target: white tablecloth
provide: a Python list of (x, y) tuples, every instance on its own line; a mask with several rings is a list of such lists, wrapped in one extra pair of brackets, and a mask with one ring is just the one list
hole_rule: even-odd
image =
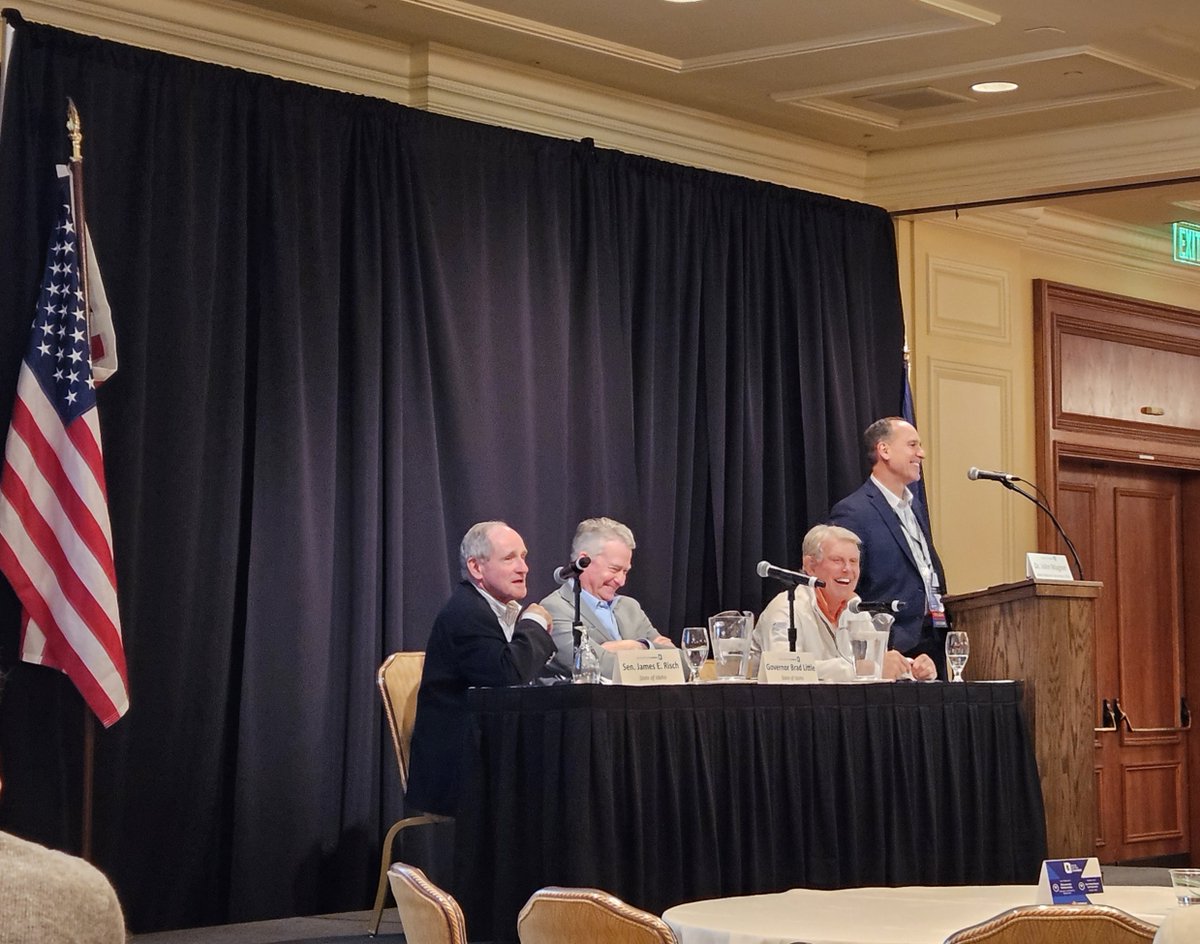
[[(796, 889), (781, 893), (693, 902), (668, 909), (662, 916), (682, 944), (789, 944), (800, 941), (810, 944), (941, 944), (951, 933), (986, 920), (1010, 908), (1036, 902), (1036, 886), (998, 886), (862, 888), (827, 891)], [(1178, 908), (1172, 888), (1157, 886), (1113, 886), (1091, 897), (1094, 903), (1113, 906), (1151, 923), (1160, 924), (1165, 914)]]

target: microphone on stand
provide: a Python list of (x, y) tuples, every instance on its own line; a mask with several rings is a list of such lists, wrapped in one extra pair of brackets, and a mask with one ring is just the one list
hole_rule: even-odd
[(1013, 474), (984, 470), (972, 466), (967, 473), (969, 479), (973, 481), (980, 479), (998, 481), (1004, 483), (1010, 483), (1018, 481), (1023, 481), (1020, 477)]
[(825, 587), (824, 581), (807, 574), (778, 567), (764, 560), (758, 563), (756, 570), (759, 577), (774, 579), (789, 585), (794, 586), (802, 584), (811, 587)]
[(1017, 481), (1026, 481), (1018, 476), (1006, 473), (981, 470), (976, 467), (971, 467), (967, 474), (968, 478), (973, 481), (982, 479), (1000, 482), (1004, 487), (1021, 495), (1033, 503), (1047, 515), (1063, 540), (1073, 559), (1079, 580), (1085, 579), (1081, 561), (1075, 546), (1046, 502), (1015, 485)]
[(591, 561), (590, 557), (585, 554), (581, 554), (577, 559), (563, 566), (557, 567), (553, 573), (553, 578), (559, 586), (578, 576), (590, 565)]
[(897, 614), (907, 607), (907, 602), (896, 599), (888, 601), (864, 601), (857, 597), (851, 597), (847, 603), (847, 610), (853, 614), (865, 613), (872, 615), (879, 613)]

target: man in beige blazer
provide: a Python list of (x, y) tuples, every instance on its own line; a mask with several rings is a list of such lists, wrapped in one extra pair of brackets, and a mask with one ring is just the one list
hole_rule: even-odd
[[(601, 671), (605, 678), (612, 678), (616, 652), (625, 649), (673, 648), (675, 643), (657, 631), (637, 601), (629, 597), (618, 595), (631, 568), (632, 552), (636, 545), (631, 531), (626, 525), (608, 517), (588, 518), (579, 524), (572, 543), (571, 559), (576, 560), (585, 553), (592, 561), (578, 576), (581, 589), (580, 619), (601, 659)], [(570, 675), (574, 657), (574, 580), (568, 580), (540, 602), (553, 617), (552, 635), (558, 651), (551, 662), (556, 667)]]

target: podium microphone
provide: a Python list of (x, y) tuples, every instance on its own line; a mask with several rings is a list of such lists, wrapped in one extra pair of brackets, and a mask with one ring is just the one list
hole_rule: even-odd
[(982, 479), (985, 480), (998, 481), (1004, 483), (1011, 483), (1017, 481), (1022, 481), (1019, 476), (1007, 473), (984, 470), (972, 466), (967, 473), (967, 477), (973, 481)]
[(825, 587), (824, 581), (810, 575), (777, 567), (764, 560), (758, 563), (756, 570), (759, 577), (774, 579), (793, 586), (802, 584), (811, 587)]
[(591, 561), (590, 557), (585, 554), (581, 554), (577, 559), (563, 566), (557, 567), (553, 573), (553, 578), (557, 584), (561, 585), (578, 576), (585, 569), (590, 565)]
[[(1021, 495), (1043, 511), (1049, 518), (1072, 556), (1080, 580), (1085, 579), (1081, 561), (1077, 550), (1048, 504), (1048, 499), (1044, 501), (1036, 496), (1025, 491), (1014, 483), (1027, 481), (1013, 474), (983, 470), (971, 466), (967, 474), (968, 478), (973, 481), (982, 479), (1000, 482), (1004, 487)], [(1027, 483), (1040, 492), (1035, 483)]]

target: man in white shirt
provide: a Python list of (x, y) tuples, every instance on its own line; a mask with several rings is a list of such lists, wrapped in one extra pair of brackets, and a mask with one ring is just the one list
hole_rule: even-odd
[[(574, 561), (587, 554), (591, 562), (578, 576), (581, 593), (580, 619), (600, 657), (602, 676), (612, 678), (616, 651), (643, 648), (673, 648), (675, 643), (657, 631), (638, 602), (629, 596), (618, 596), (632, 567), (632, 553), (636, 545), (632, 532), (625, 524), (608, 517), (587, 518), (578, 525), (572, 544), (571, 557)], [(571, 674), (574, 654), (574, 580), (569, 580), (540, 602), (553, 618), (552, 635), (557, 648), (553, 666), (567, 674)]]
[[(869, 615), (850, 613), (848, 603), (855, 598), (860, 570), (860, 541), (854, 533), (842, 527), (818, 524), (806, 533), (802, 547), (804, 572), (823, 581), (824, 587), (812, 588), (802, 585), (795, 588), (793, 615), (796, 628), (796, 651), (809, 653), (816, 661), (819, 679), (844, 682), (856, 676), (849, 638), (851, 626), (857, 621), (871, 622)], [(770, 601), (759, 617), (751, 642), (751, 652), (787, 650), (789, 628), (788, 595), (785, 590)], [(936, 668), (928, 656), (922, 655), (910, 660), (895, 650), (888, 650), (884, 661), (883, 678), (910, 677), (930, 680), (936, 676)]]

